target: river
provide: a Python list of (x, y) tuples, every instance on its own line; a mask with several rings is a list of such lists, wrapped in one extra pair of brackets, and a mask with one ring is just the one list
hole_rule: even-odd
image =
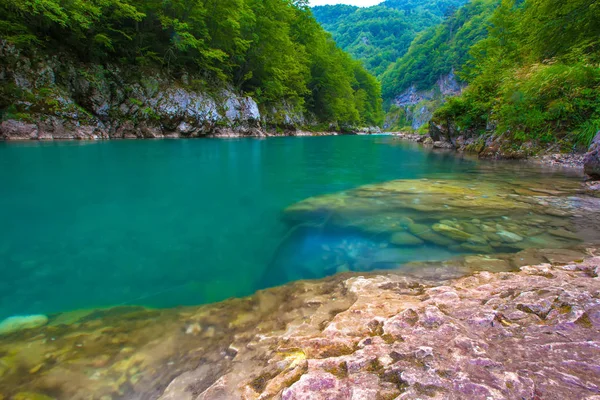
[[(492, 246), (493, 239), (481, 241), (476, 227), (468, 241), (446, 245), (401, 233), (392, 244), (390, 232), (378, 231), (372, 218), (410, 218), (416, 224), (444, 222), (444, 209), (431, 209), (431, 199), (441, 198), (434, 192), (422, 207), (386, 209), (387, 197), (335, 216), (336, 207), (322, 206), (329, 214), (295, 213), (293, 207), (308, 199), (399, 179), (417, 183), (426, 189), (444, 182), (463, 182), (452, 186), (457, 193), (472, 183), (493, 185), (480, 188), (479, 198), (517, 196), (509, 190), (511, 185), (528, 195), (537, 199), (557, 194), (573, 200), (583, 176), (526, 164), (491, 163), (430, 150), (386, 136), (301, 137), (296, 138), (114, 141), (96, 142), (46, 142), (0, 143), (0, 270), (0, 318), (18, 314), (46, 314), (69, 310), (124, 305), (167, 307), (209, 303), (251, 294), (257, 290), (300, 279), (317, 278), (345, 271), (364, 271), (374, 268), (402, 270), (403, 266), (414, 261), (442, 260), (468, 253), (517, 251), (527, 246)], [(513, 216), (499, 211), (490, 235), (500, 232), (510, 245), (514, 245), (514, 234), (527, 238), (510, 220), (538, 211), (520, 210)], [(566, 246), (577, 243), (578, 228), (551, 222), (547, 230), (562, 232), (541, 245)], [(479, 221), (463, 203), (460, 216), (452, 212), (453, 200), (445, 198), (449, 226), (459, 224), (462, 217)], [(550, 216), (570, 220), (578, 216), (560, 212)], [(594, 229), (580, 229), (584, 236), (592, 236)], [(547, 239), (546, 231), (528, 235)], [(546, 208), (554, 204), (546, 199), (540, 201)], [(422, 206), (420, 197), (409, 202)], [(393, 232), (409, 229), (402, 224)], [(504, 219), (507, 227), (497, 227)], [(372, 204), (385, 204), (381, 210)]]

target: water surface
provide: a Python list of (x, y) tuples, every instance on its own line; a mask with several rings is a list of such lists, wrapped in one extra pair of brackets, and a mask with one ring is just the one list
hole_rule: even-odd
[[(348, 136), (294, 138), (133, 141), (26, 143), (0, 143), (0, 274), (0, 318), (15, 314), (48, 313), (74, 309), (129, 304), (163, 307), (213, 302), (234, 296), (240, 296), (293, 279), (314, 278), (368, 265), (330, 260), (333, 248), (344, 248), (341, 257), (353, 261), (380, 248), (390, 253), (390, 244), (378, 236), (367, 237), (354, 230), (316, 230), (291, 223), (284, 215), (285, 208), (310, 197), (339, 192), (363, 185), (399, 179), (458, 179), (480, 181), (488, 179), (552, 181), (566, 174), (518, 164), (491, 164), (431, 151), (387, 137)], [(466, 252), (427, 244), (420, 247), (393, 247), (393, 268), (410, 261), (444, 259)], [(577, 182), (582, 178), (576, 174), (565, 179)]]

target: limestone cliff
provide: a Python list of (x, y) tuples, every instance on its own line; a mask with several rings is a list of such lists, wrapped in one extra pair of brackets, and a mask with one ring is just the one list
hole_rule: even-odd
[(167, 71), (154, 68), (138, 69), (120, 67), (115, 64), (102, 65), (81, 63), (65, 54), (50, 56), (23, 53), (4, 41), (0, 41), (0, 85), (2, 120), (0, 127), (0, 139), (89, 139), (235, 136), (239, 135), (262, 136), (269, 130), (285, 131), (309, 124), (311, 120), (287, 104), (272, 105), (261, 109), (254, 99), (236, 91), (232, 87), (216, 86), (209, 87), (197, 76), (185, 74), (175, 77)]
[(439, 107), (446, 97), (451, 96), (459, 95), (464, 87), (458, 80), (453, 70), (448, 75), (440, 76), (435, 85), (430, 90), (419, 90), (413, 85), (400, 94), (395, 97), (392, 102), (392, 108), (386, 119), (384, 127), (388, 129), (397, 127), (398, 128), (406, 127), (410, 126), (411, 129), (416, 130), (426, 125), (431, 119), (436, 108)]

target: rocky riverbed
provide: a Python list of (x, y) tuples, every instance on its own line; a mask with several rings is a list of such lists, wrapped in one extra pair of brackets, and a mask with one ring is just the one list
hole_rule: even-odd
[(509, 140), (500, 136), (468, 137), (460, 136), (449, 140), (447, 135), (440, 131), (434, 124), (430, 130), (430, 134), (424, 135), (407, 132), (393, 132), (392, 135), (401, 140), (405, 140), (419, 143), (439, 149), (453, 149), (458, 151), (477, 154), (480, 158), (497, 159), (527, 159), (532, 162), (555, 167), (582, 170), (594, 181), (600, 180), (600, 131), (594, 138), (587, 152), (578, 152), (562, 153), (556, 152), (555, 146), (547, 148), (539, 148), (535, 149), (533, 144), (527, 144), (515, 149)]
[[(127, 307), (104, 310), (85, 310), (51, 316), (44, 326), (0, 336), (0, 398), (20, 400), (79, 399), (175, 399), (179, 400), (222, 399), (509, 399), (597, 399), (600, 393), (600, 258), (595, 248), (570, 250), (527, 250), (511, 258), (522, 265), (532, 261), (543, 264), (522, 267), (512, 272), (483, 272), (453, 280), (416, 279), (391, 273), (347, 274), (319, 281), (299, 282), (259, 292), (254, 296), (207, 306), (161, 310)], [(455, 262), (496, 263), (482, 258)]]
[(365, 186), (348, 191), (310, 198), (289, 207), (286, 211), (286, 216), (291, 222), (321, 224), (323, 229), (344, 229), (355, 230), (365, 235), (385, 237), (393, 244), (402, 247), (419, 246), (429, 244), (444, 247), (451, 251), (461, 251), (488, 254), (532, 248), (567, 248), (576, 244), (583, 238), (577, 234), (579, 228), (575, 222), (578, 215), (586, 214), (590, 219), (598, 220), (600, 202), (582, 195), (582, 189), (576, 181), (569, 180), (546, 182), (525, 181), (514, 182), (500, 179), (494, 181), (444, 180), (422, 180), (400, 180)]

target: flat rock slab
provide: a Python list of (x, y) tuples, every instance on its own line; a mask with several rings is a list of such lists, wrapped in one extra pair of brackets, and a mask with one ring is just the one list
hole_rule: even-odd
[[(201, 307), (155, 310), (132, 307), (51, 316), (48, 325), (0, 337), (0, 398), (213, 400), (256, 399), (343, 399), (599, 399), (600, 387), (600, 257), (562, 252), (560, 257), (547, 251), (547, 258), (558, 263), (523, 267), (517, 272), (482, 272), (466, 277), (436, 283), (392, 274), (344, 274), (320, 281), (300, 282), (259, 292), (254, 296)], [(502, 263), (498, 269), (507, 268), (501, 259), (480, 259), (484, 262)], [(479, 262), (473, 256), (468, 262)]]

